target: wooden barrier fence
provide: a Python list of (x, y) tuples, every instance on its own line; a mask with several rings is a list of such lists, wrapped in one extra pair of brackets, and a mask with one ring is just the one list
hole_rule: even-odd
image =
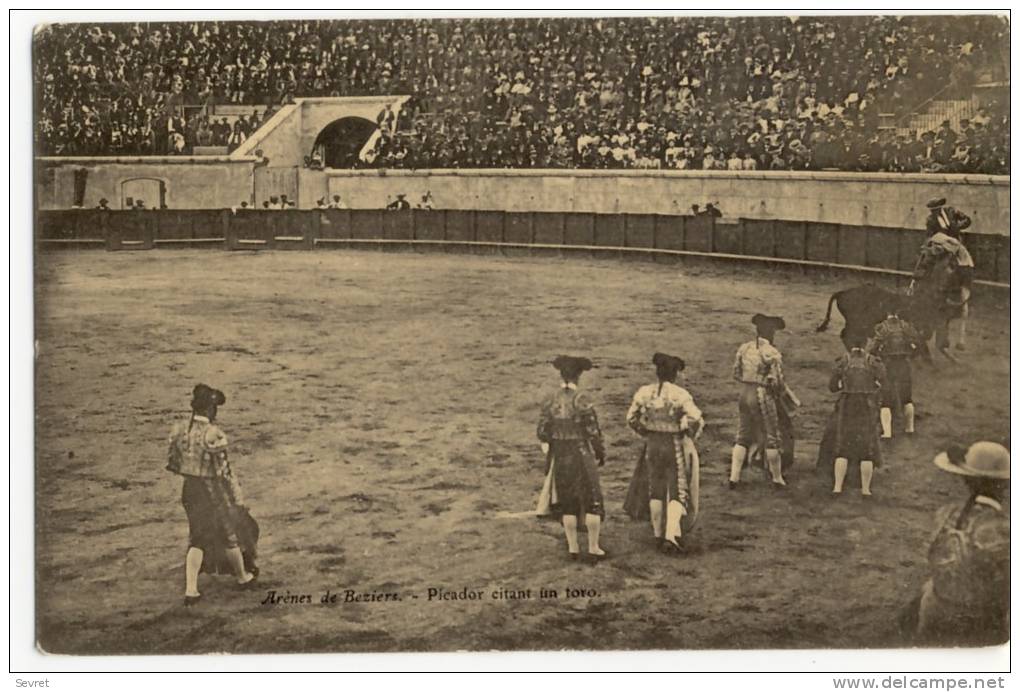
[[(163, 247), (216, 247), (232, 250), (269, 249), (288, 250), (335, 246), (427, 246), (523, 249), (710, 257), (902, 275), (910, 272), (926, 232), (918, 230), (778, 220), (720, 219), (704, 216), (443, 210), (422, 211), (342, 210), (41, 210), (36, 213), (36, 238), (40, 247), (104, 247), (109, 250), (153, 249)], [(976, 261), (976, 278), (985, 284), (1009, 286), (1010, 246), (1008, 235), (965, 234), (964, 241)]]

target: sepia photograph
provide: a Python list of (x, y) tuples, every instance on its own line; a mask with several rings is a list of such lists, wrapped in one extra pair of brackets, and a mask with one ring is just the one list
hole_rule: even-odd
[(34, 534), (34, 645), (41, 656), (591, 651), (1008, 650), (1010, 635), (1010, 20), (1008, 12), (881, 14), (520, 15), (297, 18), (253, 12), (198, 18), (40, 22), (31, 29), (34, 515), (22, 516), (20, 531)]

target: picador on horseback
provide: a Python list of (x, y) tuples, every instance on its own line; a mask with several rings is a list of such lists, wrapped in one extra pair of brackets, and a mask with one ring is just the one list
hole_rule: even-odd
[(931, 362), (931, 355), (927, 343), (934, 333), (937, 349), (949, 358), (955, 360), (949, 352), (949, 320), (961, 318), (959, 348), (963, 349), (966, 335), (966, 321), (975, 263), (961, 240), (961, 231), (969, 227), (972, 222), (968, 216), (947, 205), (944, 197), (927, 202), (930, 214), (926, 222), (929, 235), (920, 248), (909, 289), (906, 296), (878, 286), (867, 284), (835, 292), (830, 298), (826, 314), (817, 331), (822, 332), (828, 327), (834, 303), (845, 319), (844, 342), (851, 349), (850, 342), (862, 335), (867, 339), (874, 337), (876, 327), (891, 314), (896, 314), (911, 323), (921, 337), (914, 352)]
[(921, 246), (909, 290), (911, 294), (927, 294), (937, 304), (939, 319), (935, 329), (936, 348), (944, 352), (949, 346), (948, 322), (952, 319), (959, 318), (963, 320), (958, 348), (963, 348), (965, 340), (965, 325), (974, 271), (974, 261), (961, 240), (961, 232), (971, 225), (971, 219), (965, 214), (946, 204), (946, 198), (936, 198), (927, 203), (930, 213), (926, 223), (929, 236)]

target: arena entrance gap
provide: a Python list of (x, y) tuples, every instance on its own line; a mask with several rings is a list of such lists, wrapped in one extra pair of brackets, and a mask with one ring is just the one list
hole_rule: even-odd
[[(381, 95), (377, 96), (321, 97), (298, 98), (281, 108), (229, 156), (233, 159), (252, 157), (265, 160), (270, 168), (308, 167), (319, 144), (336, 139), (330, 133), (330, 127), (338, 128), (333, 133), (346, 131), (357, 123), (352, 134), (359, 134), (352, 141), (359, 139), (363, 128), (372, 127), (359, 152), (381, 133), (380, 129), (394, 131), (398, 125), (403, 104), (411, 97), (405, 95)], [(335, 154), (343, 161), (345, 147), (341, 146)], [(346, 119), (355, 119), (351, 124), (335, 124)], [(325, 161), (316, 161), (325, 167)]]
[(312, 149), (312, 160), (318, 158), (326, 168), (352, 168), (359, 158), (362, 151), (379, 128), (376, 123), (362, 117), (350, 116), (331, 121), (318, 135)]
[(165, 207), (166, 195), (166, 182), (160, 179), (144, 177), (125, 179), (121, 184), (121, 209), (128, 209), (135, 208), (136, 203), (140, 200), (149, 208), (161, 209)]

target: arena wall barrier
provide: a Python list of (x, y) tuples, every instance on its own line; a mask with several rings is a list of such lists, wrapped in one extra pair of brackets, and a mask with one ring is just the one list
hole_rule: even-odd
[(328, 210), (316, 212), (319, 216), (319, 224), (318, 228), (319, 232), (318, 241), (328, 241), (348, 239), (352, 238), (351, 212), (348, 210)]
[(163, 190), (162, 199), (157, 191), (147, 192), (143, 200), (149, 210), (164, 204), (172, 210), (222, 209), (237, 205), (244, 201), (253, 204), (255, 171), (261, 162), (254, 157), (207, 156), (135, 156), (131, 157), (36, 157), (35, 162), (35, 204), (38, 209), (69, 209), (74, 205), (75, 177), (84, 171), (86, 183), (80, 206), (93, 211), (104, 197), (112, 210), (122, 210), (137, 193), (130, 188), (133, 181), (152, 181), (155, 190)]
[(520, 169), (476, 170), (392, 170), (387, 169), (302, 171), (298, 207), (313, 208), (317, 199), (337, 193), (353, 208), (383, 208), (395, 193), (404, 193), (413, 206), (428, 191), (437, 205), (445, 209), (611, 214), (653, 213), (667, 215), (690, 214), (691, 205), (718, 202), (727, 217), (777, 221), (781, 219), (861, 226), (925, 229), (926, 202), (934, 197), (947, 197), (949, 203), (972, 217), (974, 233), (1009, 235), (1010, 176), (818, 171), (587, 170)]
[(564, 214), (553, 212), (533, 212), (533, 233), (534, 243), (539, 245), (556, 246), (565, 244), (565, 230)]
[(624, 248), (655, 248), (655, 232), (656, 216), (651, 214), (625, 215), (625, 233)]
[[(397, 193), (405, 193), (413, 206), (427, 191), (442, 209), (470, 211), (681, 215), (690, 213), (691, 205), (719, 202), (727, 218), (821, 222), (855, 226), (924, 229), (927, 199), (946, 196), (950, 204), (974, 218), (973, 233), (1008, 235), (1010, 216), (1010, 176), (839, 172), (833, 171), (734, 171), (493, 169), (421, 170), (319, 170), (301, 167), (299, 140), (311, 146), (316, 130), (302, 131), (298, 118), (282, 118), (277, 132), (282, 149), (252, 143), (250, 157), (245, 146), (228, 156), (102, 157), (39, 157), (35, 158), (36, 207), (50, 210), (67, 209), (74, 205), (75, 177), (85, 171), (87, 181), (81, 206), (92, 210), (104, 196), (112, 209), (121, 209), (136, 192), (126, 186), (140, 180), (154, 181), (166, 193), (161, 201), (148, 192), (145, 202), (149, 209), (163, 202), (173, 211), (239, 207), (243, 201), (260, 210), (271, 195), (287, 194), (301, 210), (314, 210), (318, 199), (340, 193), (347, 205), (365, 210), (380, 209)], [(256, 148), (267, 158), (254, 157)]]
[[(319, 247), (435, 248), (473, 252), (545, 252), (605, 255), (639, 255), (713, 258), (908, 276), (926, 232), (912, 229), (811, 222), (647, 214), (612, 214), (454, 210), (409, 211), (357, 210), (38, 210), (36, 216), (36, 238), (40, 248), (105, 246), (109, 250), (150, 249), (164, 247), (217, 247), (230, 250), (311, 249)], [(1009, 236), (965, 233), (965, 240), (975, 259), (979, 281), (1008, 287), (1010, 266)]]
[[(504, 236), (503, 240), (508, 243), (519, 244), (525, 245), (534, 243), (533, 222), (533, 214), (530, 212), (509, 212), (504, 215)], [(419, 216), (428, 217), (427, 213)]]

